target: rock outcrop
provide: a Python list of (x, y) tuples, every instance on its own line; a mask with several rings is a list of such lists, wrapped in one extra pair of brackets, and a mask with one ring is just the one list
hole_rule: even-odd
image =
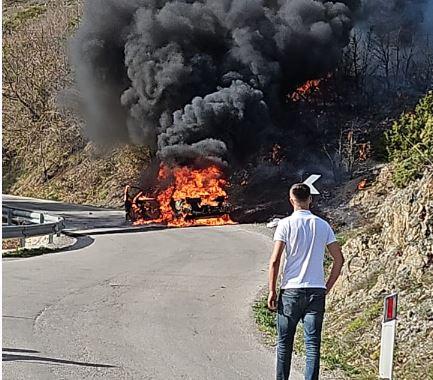
[(342, 276), (328, 300), (328, 315), (325, 339), (332, 339), (336, 347), (335, 353), (341, 353), (354, 373), (354, 378), (367, 378), (378, 373), (378, 364), (383, 301), (383, 296), (394, 291), (398, 292), (398, 319), (395, 356), (394, 355), (395, 378), (408, 380), (433, 379), (433, 181), (433, 172), (431, 168), (425, 172), (424, 176), (403, 189), (394, 188), (391, 181), (391, 167), (385, 167), (371, 187), (358, 193), (350, 202), (350, 206), (365, 216), (368, 224), (356, 230), (346, 232), (346, 242), (343, 247), (346, 261)]

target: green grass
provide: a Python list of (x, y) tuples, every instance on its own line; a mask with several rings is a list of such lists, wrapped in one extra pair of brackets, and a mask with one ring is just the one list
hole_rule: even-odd
[(43, 14), (47, 11), (47, 6), (43, 4), (36, 4), (20, 10), (15, 13), (9, 17), (4, 17), (3, 22), (3, 29), (6, 33), (14, 30), (29, 20), (39, 16)]
[(276, 335), (276, 314), (271, 312), (267, 307), (267, 293), (262, 295), (261, 295), (259, 299), (254, 303), (253, 308), (256, 323), (260, 331), (265, 334), (266, 340), (268, 344), (275, 345)]
[(336, 238), (340, 246), (344, 246), (347, 242), (353, 235), (353, 232), (351, 231), (345, 230), (347, 231), (342, 231), (337, 233), (336, 236)]
[(414, 112), (409, 112), (403, 113), (399, 119), (395, 121), (392, 127), (385, 135), (385, 142), (389, 158), (394, 163), (393, 174), (393, 181), (398, 187), (403, 188), (411, 181), (421, 177), (427, 166), (433, 167), (433, 91), (430, 91), (421, 99), (416, 107)]
[[(369, 326), (369, 322), (380, 316), (382, 309), (382, 302), (375, 303), (363, 313), (352, 320), (347, 321), (345, 338), (343, 340), (329, 329), (325, 322), (325, 326), (322, 337), (321, 360), (324, 368), (331, 370), (341, 370), (350, 378), (361, 380), (369, 380), (378, 378), (369, 368), (359, 368), (359, 365), (353, 364), (353, 356), (351, 351), (357, 347), (363, 349), (358, 341)], [(253, 306), (255, 320), (259, 330), (266, 336), (267, 343), (271, 345), (275, 345), (276, 337), (276, 318), (275, 313), (270, 312), (267, 308), (267, 294), (262, 294)], [(294, 345), (294, 351), (297, 355), (304, 356), (305, 352), (303, 334), (303, 327), (300, 322), (297, 329)]]
[(348, 324), (346, 328), (347, 332), (351, 333), (366, 329), (368, 327), (368, 323), (366, 319), (362, 317), (357, 317)]
[(381, 316), (383, 309), (383, 303), (382, 301), (378, 301), (378, 302), (374, 304), (367, 309), (365, 313), (365, 316), (368, 321), (370, 321), (374, 320), (380, 316)]

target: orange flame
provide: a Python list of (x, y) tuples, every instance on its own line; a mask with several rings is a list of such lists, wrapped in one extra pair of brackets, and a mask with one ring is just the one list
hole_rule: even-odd
[[(136, 220), (133, 224), (165, 223), (169, 226), (219, 225), (228, 224), (234, 224), (227, 213), (220, 216), (207, 218), (189, 219), (186, 218), (191, 211), (189, 204), (185, 203), (186, 198), (200, 198), (200, 206), (219, 206), (218, 198), (226, 198), (227, 194), (225, 188), (228, 182), (223, 178), (223, 174), (217, 166), (213, 166), (203, 169), (193, 169), (186, 167), (177, 167), (172, 169), (164, 165), (161, 165), (157, 181), (161, 184), (168, 183), (170, 184), (156, 195), (156, 200), (159, 205), (160, 217), (149, 220), (144, 218)], [(176, 204), (178, 212), (173, 211), (173, 202)]]
[(319, 87), (319, 85), (322, 80), (323, 79), (319, 79), (315, 80), (309, 80), (295, 90), (289, 97), (292, 101), (297, 102), (303, 100), (304, 100), (310, 95), (317, 91)]
[(279, 165), (282, 161), (281, 152), (281, 146), (278, 144), (274, 144), (272, 148), (271, 157), (271, 162), (275, 164), (275, 165)]
[(363, 161), (367, 160), (368, 156), (368, 153), (369, 147), (367, 143), (361, 143), (359, 147), (359, 158), (362, 162)]
[(367, 186), (368, 184), (368, 180), (366, 179), (361, 180), (358, 184), (357, 187), (358, 190), (364, 190)]

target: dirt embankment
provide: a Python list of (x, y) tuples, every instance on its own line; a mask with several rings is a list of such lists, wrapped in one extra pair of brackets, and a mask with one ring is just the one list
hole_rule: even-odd
[(353, 378), (373, 378), (377, 371), (380, 343), (383, 296), (396, 290), (399, 295), (397, 342), (395, 354), (395, 377), (408, 380), (433, 379), (433, 366), (431, 362), (433, 351), (433, 175), (431, 169), (425, 172), (424, 176), (403, 189), (395, 189), (392, 184), (390, 167), (386, 166), (381, 172), (371, 187), (356, 194), (350, 202), (349, 209), (362, 215), (365, 225), (356, 229), (346, 231), (343, 235), (346, 262), (341, 278), (329, 298), (326, 336), (325, 341), (329, 341), (332, 355), (341, 356), (346, 364), (348, 372), (353, 374)]

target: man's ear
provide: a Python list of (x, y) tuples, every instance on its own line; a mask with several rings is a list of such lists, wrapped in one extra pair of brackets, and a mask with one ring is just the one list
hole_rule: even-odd
[(289, 202), (293, 207), (294, 205), (294, 204), (293, 200), (289, 197)]

